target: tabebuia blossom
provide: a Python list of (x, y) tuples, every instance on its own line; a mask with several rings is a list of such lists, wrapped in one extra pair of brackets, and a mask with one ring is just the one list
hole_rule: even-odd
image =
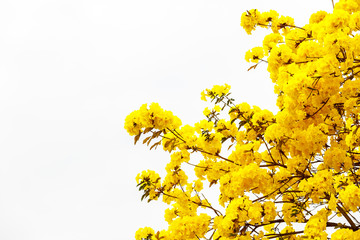
[[(135, 235), (135, 240), (196, 240), (200, 239), (217, 240), (314, 239), (325, 240), (330, 239), (337, 240), (360, 239), (360, 38), (360, 0), (341, 0), (336, 3), (332, 12), (319, 11), (311, 15), (309, 23), (298, 27), (292, 17), (284, 16), (273, 10), (262, 12), (255, 9), (244, 12), (241, 17), (241, 26), (249, 35), (259, 27), (268, 29), (269, 33), (263, 40), (262, 46), (256, 46), (245, 53), (245, 60), (251, 64), (249, 70), (255, 69), (258, 64), (266, 64), (270, 79), (274, 84), (274, 91), (277, 96), (277, 113), (242, 102), (238, 102), (232, 97), (230, 84), (216, 85), (203, 91), (200, 98), (209, 104), (203, 112), (204, 117), (192, 126), (183, 124), (172, 112), (164, 110), (156, 103), (142, 106), (125, 119), (125, 128), (137, 143), (140, 139), (152, 149), (160, 148), (169, 153), (169, 160), (165, 168), (167, 175), (161, 176), (152, 170), (145, 170), (136, 177), (139, 190), (143, 192), (143, 199), (150, 201), (161, 200), (170, 206), (164, 213), (168, 228), (156, 230), (149, 226), (140, 228)], [(212, 190), (217, 194), (217, 198), (207, 197), (205, 193)]]

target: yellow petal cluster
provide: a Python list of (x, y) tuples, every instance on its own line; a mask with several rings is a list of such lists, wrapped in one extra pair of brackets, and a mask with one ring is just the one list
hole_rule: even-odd
[[(166, 172), (164, 177), (150, 170), (141, 172), (136, 179), (139, 189), (143, 194), (142, 198), (149, 201), (162, 199), (169, 206), (164, 216), (169, 228), (156, 232), (150, 228), (141, 228), (136, 234), (136, 239), (180, 240), (185, 239), (197, 240), (202, 239), (217, 240), (314, 239), (327, 240), (331, 233), (331, 239), (360, 239), (359, 211), (360, 207), (360, 0), (338, 0), (331, 12), (319, 11), (311, 15), (308, 24), (297, 26), (291, 17), (283, 16), (273, 10), (264, 12), (254, 9), (244, 12), (241, 16), (241, 26), (249, 35), (258, 27), (269, 29), (269, 34), (263, 38), (262, 46), (256, 46), (245, 53), (245, 60), (252, 64), (248, 70), (254, 70), (260, 64), (266, 64), (277, 98), (278, 111), (274, 113), (245, 102), (239, 104), (230, 93), (230, 84), (218, 85), (205, 89), (201, 94), (201, 100), (210, 100), (203, 113), (205, 117), (192, 125), (182, 125), (180, 120), (169, 111), (165, 111), (157, 104), (143, 105), (125, 119), (125, 128), (137, 143), (140, 139), (152, 149), (162, 145), (163, 150), (171, 154), (165, 168)], [(210, 190), (216, 194), (208, 194)]]
[(136, 135), (140, 133), (147, 128), (152, 128), (162, 130), (167, 128), (174, 129), (178, 128), (181, 124), (181, 120), (177, 117), (170, 111), (163, 110), (157, 103), (153, 103), (148, 107), (146, 103), (142, 105), (139, 110), (137, 110), (128, 115), (125, 120), (125, 128), (130, 135)]

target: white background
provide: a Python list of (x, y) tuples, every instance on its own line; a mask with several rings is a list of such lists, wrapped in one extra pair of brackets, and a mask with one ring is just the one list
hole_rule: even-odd
[(161, 229), (166, 226), (163, 219), (163, 204), (159, 202), (140, 202), (140, 193), (136, 190), (135, 176), (139, 171), (150, 168), (162, 173), (169, 156), (159, 148), (155, 151), (148, 151), (146, 146), (133, 145), (133, 140), (123, 129), (125, 116), (145, 103), (157, 102), (181, 118), (184, 124), (193, 124), (201, 119), (205, 103), (200, 100), (200, 91), (215, 84), (231, 84), (234, 98), (239, 102), (246, 102), (276, 111), (273, 86), (266, 71), (266, 65), (261, 65), (254, 71), (246, 72), (251, 65), (242, 60), (247, 49), (261, 44), (265, 31), (261, 30), (249, 37), (239, 26), (241, 13), (254, 7), (262, 11), (275, 9), (281, 14), (294, 16), (296, 25), (306, 24), (311, 13), (321, 10), (332, 11), (331, 0), (273, 1), (244, 1), (184, 0), (180, 1), (120, 0), (1, 0), (0, 6), (0, 240), (63, 240), (132, 239), (137, 228), (145, 226)]

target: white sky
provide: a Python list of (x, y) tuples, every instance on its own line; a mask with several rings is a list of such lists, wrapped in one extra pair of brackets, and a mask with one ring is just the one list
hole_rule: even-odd
[(139, 227), (151, 226), (157, 229), (164, 228), (163, 211), (165, 206), (160, 202), (142, 203), (134, 180), (137, 173), (149, 168), (162, 172), (169, 157), (161, 149), (150, 151), (140, 144), (133, 146), (133, 139), (127, 135), (123, 128), (125, 116), (145, 103), (158, 102), (164, 108), (171, 111), (182, 119), (184, 124), (192, 124), (200, 120), (205, 103), (200, 100), (200, 91), (215, 84), (229, 83), (232, 87), (233, 96), (239, 103), (244, 101), (275, 111), (275, 96), (264, 64), (254, 71), (246, 72), (250, 65), (243, 60), (247, 49), (261, 44), (264, 31), (249, 37), (238, 25), (242, 11), (255, 8), (262, 10), (275, 9), (282, 14), (294, 17), (298, 26), (306, 23), (311, 13), (322, 9), (328, 11), (332, 9), (331, 0), (317, 0), (287, 1), (281, 0), (263, 1), (165, 0), (161, 1), (137, 0), (1, 0), (0, 7), (0, 230), (0, 240), (60, 240), (134, 239), (134, 233)]

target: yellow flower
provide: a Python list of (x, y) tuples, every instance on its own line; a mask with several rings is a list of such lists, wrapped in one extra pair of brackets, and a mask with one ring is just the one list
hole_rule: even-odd
[(207, 116), (208, 116), (211, 112), (208, 107), (206, 107), (203, 112), (204, 115)]
[(153, 229), (149, 227), (143, 227), (145, 228), (141, 228), (137, 230), (135, 234), (135, 238), (136, 240), (151, 239), (155, 239), (154, 237), (155, 233)]
[(319, 11), (315, 13), (312, 14), (309, 21), (311, 25), (312, 24), (315, 24), (320, 22), (329, 14), (325, 11), (321, 11), (323, 10)]
[(206, 101), (207, 101), (206, 98), (206, 94), (204, 89), (201, 93), (201, 100)]
[(264, 49), (261, 47), (256, 47), (246, 52), (245, 56), (245, 60), (248, 62), (250, 62), (250, 61), (255, 63), (260, 62), (258, 61), (264, 57)]
[(251, 33), (255, 28), (258, 22), (261, 21), (261, 16), (259, 12), (255, 9), (253, 9), (243, 13), (241, 17), (241, 21), (240, 26), (248, 33), (246, 34), (251, 34)]
[(216, 112), (220, 112), (221, 111), (221, 107), (219, 105), (215, 105), (214, 108), (214, 109)]

